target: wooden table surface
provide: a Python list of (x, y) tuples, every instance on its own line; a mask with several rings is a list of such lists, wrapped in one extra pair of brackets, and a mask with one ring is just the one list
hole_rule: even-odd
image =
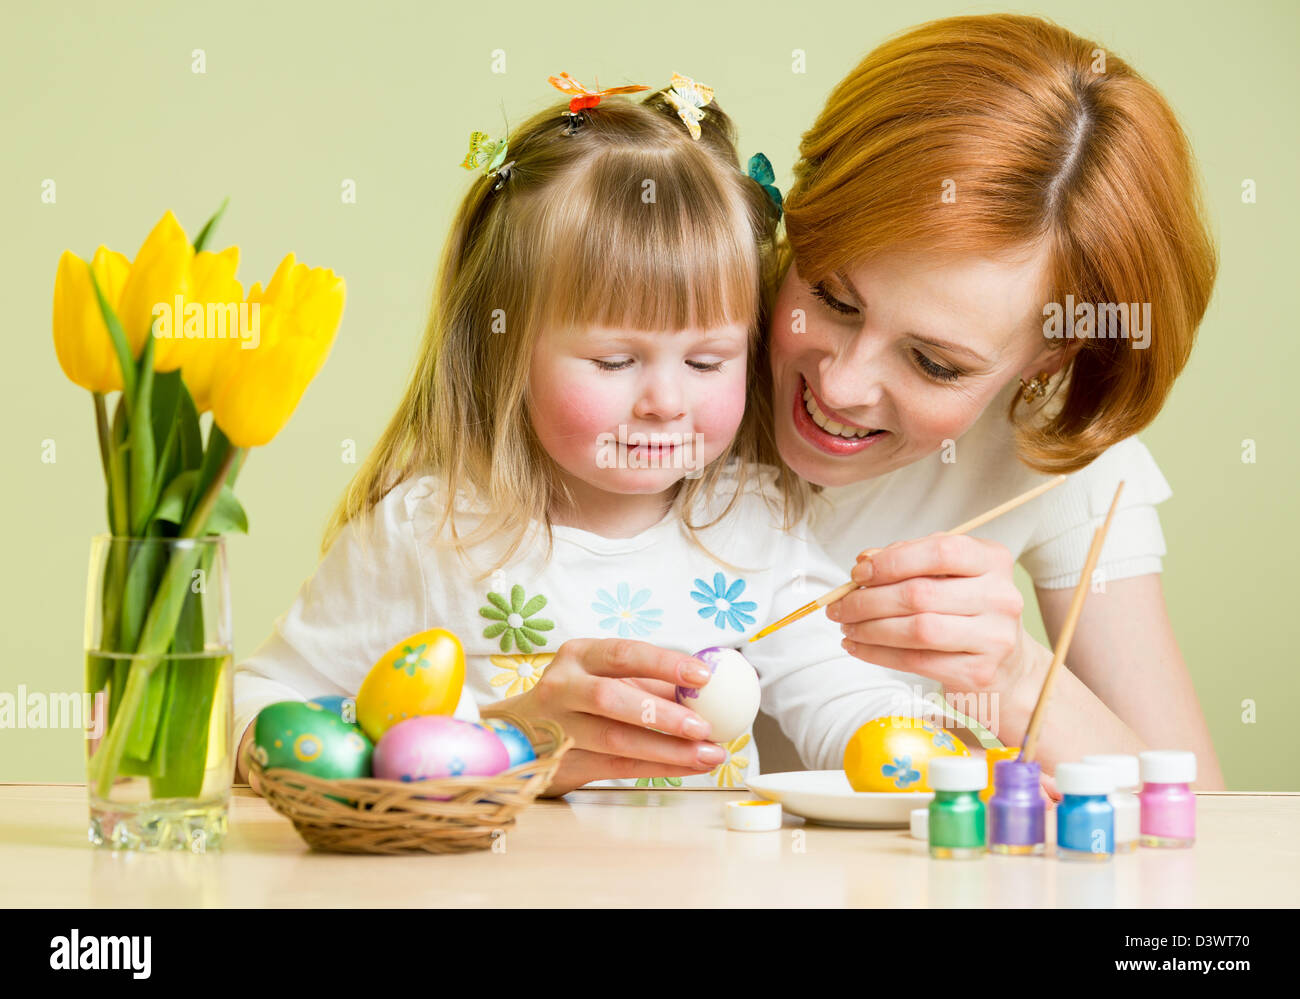
[(86, 793), (83, 785), (0, 784), (0, 904), (11, 907), (541, 907), (784, 906), (975, 907), (1294, 907), (1300, 904), (1300, 793), (1198, 793), (1198, 843), (1190, 850), (1142, 850), (1098, 865), (1042, 857), (936, 861), (904, 830), (858, 830), (818, 826), (788, 814), (781, 831), (729, 832), (722, 821), (723, 802), (751, 797), (747, 791), (592, 789), (573, 792), (560, 801), (539, 801), (522, 813), (500, 850), (457, 855), (367, 856), (316, 853), (307, 848), (289, 823), (244, 786), (234, 789), (226, 848), (202, 856), (186, 853), (128, 854), (93, 848), (86, 840)]

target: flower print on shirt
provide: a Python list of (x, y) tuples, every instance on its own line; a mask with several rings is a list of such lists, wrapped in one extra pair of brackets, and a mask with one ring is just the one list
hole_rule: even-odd
[(546, 668), (554, 658), (555, 653), (492, 655), (489, 658), (492, 665), (503, 671), (490, 678), (490, 686), (497, 687), (508, 686), (502, 697), (509, 697), (531, 690), (536, 684)]
[(749, 765), (749, 757), (737, 755), (750, 742), (750, 733), (745, 733), (730, 742), (722, 745), (729, 755), (726, 759), (708, 775), (715, 778), (719, 788), (739, 786)]
[(662, 625), (661, 617), (664, 612), (660, 609), (643, 609), (643, 605), (651, 598), (651, 590), (647, 588), (632, 594), (627, 582), (620, 582), (616, 589), (616, 596), (603, 589), (598, 590), (598, 600), (591, 604), (592, 609), (603, 617), (599, 624), (602, 629), (617, 629), (618, 637), (645, 636)]
[(643, 777), (637, 779), (635, 786), (639, 788), (642, 787), (680, 787), (682, 784), (682, 777)]
[(483, 637), (490, 638), (500, 637), (501, 652), (510, 652), (512, 642), (525, 654), (534, 653), (534, 647), (544, 646), (548, 639), (539, 632), (554, 630), (555, 626), (552, 620), (531, 617), (548, 603), (544, 595), (538, 594), (529, 599), (523, 586), (517, 584), (512, 587), (509, 599), (495, 592), (488, 592), (487, 597), (491, 605), (479, 608), (480, 615), (496, 622), (484, 628)]
[(748, 612), (755, 610), (758, 605), (752, 601), (737, 602), (737, 598), (743, 593), (746, 583), (740, 577), (729, 585), (722, 571), (714, 574), (712, 588), (700, 578), (694, 580), (696, 589), (691, 592), (691, 598), (704, 605), (697, 611), (702, 618), (714, 617), (714, 624), (725, 631), (728, 626), (742, 633), (746, 627), (755, 623), (755, 617)]

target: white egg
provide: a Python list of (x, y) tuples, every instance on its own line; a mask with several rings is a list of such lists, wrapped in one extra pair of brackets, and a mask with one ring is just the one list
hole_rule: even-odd
[(477, 723), (481, 721), (480, 713), (475, 700), (471, 692), (469, 684), (465, 683), (462, 689), (461, 696), (452, 715), (455, 719), (472, 723)]
[(710, 647), (693, 654), (712, 671), (711, 679), (701, 688), (676, 687), (676, 700), (708, 721), (712, 728), (710, 739), (718, 743), (730, 742), (748, 731), (756, 718), (761, 702), (761, 690), (757, 673), (744, 656), (734, 649)]

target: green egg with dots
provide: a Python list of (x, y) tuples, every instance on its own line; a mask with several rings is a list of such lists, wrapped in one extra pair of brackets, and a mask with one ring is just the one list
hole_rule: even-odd
[(311, 702), (285, 701), (269, 705), (258, 714), (254, 731), (253, 751), (264, 769), (285, 768), (323, 779), (365, 778), (371, 775), (372, 744), (357, 725), (348, 723), (332, 712)]

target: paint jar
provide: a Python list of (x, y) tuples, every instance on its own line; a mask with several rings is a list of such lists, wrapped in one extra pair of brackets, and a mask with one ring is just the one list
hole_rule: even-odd
[(987, 788), (980, 792), (980, 798), (987, 805), (996, 789), (995, 772), (995, 766), (998, 761), (1005, 760), (1016, 760), (1021, 752), (1021, 747), (991, 747), (985, 749), (985, 759), (987, 766)]
[(929, 806), (928, 830), (930, 855), (937, 859), (972, 859), (982, 855), (986, 848), (985, 806), (976, 793), (987, 785), (987, 768), (982, 760), (966, 757), (940, 757), (929, 761), (928, 779), (935, 796)]
[(1057, 853), (1063, 859), (1103, 861), (1112, 858), (1114, 847), (1114, 809), (1108, 798), (1115, 788), (1109, 767), (1083, 763), (1062, 763), (1056, 768), (1055, 777), (1056, 787), (1063, 797), (1056, 810), (1057, 838)]
[(1141, 779), (1144, 785), (1138, 796), (1141, 804), (1140, 845), (1151, 847), (1180, 848), (1193, 846), (1195, 838), (1195, 797), (1189, 786), (1196, 777), (1196, 761), (1194, 753), (1182, 751), (1150, 751), (1139, 754)]
[(1117, 854), (1135, 851), (1138, 845), (1140, 830), (1140, 802), (1136, 792), (1140, 784), (1138, 758), (1132, 755), (1120, 754), (1094, 754), (1083, 757), (1082, 762), (1109, 767), (1117, 788), (1109, 797), (1114, 810), (1115, 822), (1115, 833), (1114, 850)]
[(1038, 762), (1021, 762), (1017, 760), (999, 760), (994, 767), (995, 790), (987, 805), (988, 845), (990, 852), (1007, 855), (1039, 855), (1044, 853), (1046, 801), (1041, 789), (1041, 771)]

